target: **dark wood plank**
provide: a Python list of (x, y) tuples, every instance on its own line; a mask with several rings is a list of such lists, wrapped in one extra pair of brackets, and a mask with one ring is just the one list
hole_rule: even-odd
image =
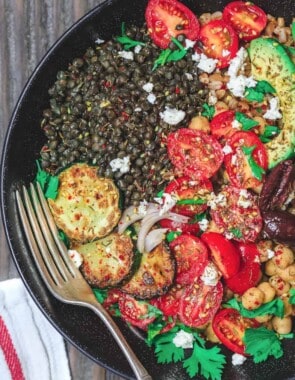
[[(45, 53), (61, 34), (90, 9), (99, 4), (103, 0), (69, 0), (65, 1), (53, 0), (0, 0), (0, 119), (0, 144), (1, 150), (10, 116), (23, 87), (34, 68)], [(73, 380), (105, 380), (120, 380), (121, 378), (95, 364), (72, 346), (67, 344), (69, 359)], [(6, 241), (2, 223), (0, 223), (0, 280), (4, 280), (9, 278), (18, 277), (16, 269), (10, 255)]]

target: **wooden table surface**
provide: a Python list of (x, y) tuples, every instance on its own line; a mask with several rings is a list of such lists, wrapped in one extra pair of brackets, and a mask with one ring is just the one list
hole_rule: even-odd
[[(103, 1), (101, 0), (0, 0), (0, 146), (1, 152), (9, 119), (22, 89), (33, 70), (44, 54), (62, 33), (89, 10)], [(67, 344), (70, 366), (73, 380), (118, 380), (122, 379), (97, 365), (83, 355), (72, 346)], [(1, 220), (0, 225), (0, 281), (12, 278), (19, 277), (9, 252)]]

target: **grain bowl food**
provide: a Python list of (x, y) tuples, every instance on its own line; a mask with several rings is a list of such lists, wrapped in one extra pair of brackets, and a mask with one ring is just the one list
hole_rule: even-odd
[[(295, 104), (294, 84), (295, 62), (295, 24), (287, 25), (283, 19), (267, 15), (262, 9), (251, 3), (239, 1), (229, 2), (223, 11), (197, 15), (178, 0), (150, 0), (147, 5), (144, 25), (140, 27), (122, 24), (121, 34), (108, 41), (96, 40), (83, 56), (73, 60), (68, 69), (59, 72), (56, 81), (49, 91), (50, 108), (44, 110), (41, 126), (47, 139), (41, 151), (37, 179), (43, 187), (62, 237), (68, 245), (70, 254), (81, 258), (81, 271), (94, 289), (94, 293), (111, 314), (142, 330), (147, 344), (154, 348), (158, 363), (180, 362), (190, 379), (198, 375), (219, 380), (226, 362), (221, 344), (233, 352), (232, 364), (242, 364), (246, 359), (258, 363), (283, 356), (282, 340), (293, 338), (293, 320), (295, 299), (294, 242), (295, 230), (294, 192), (295, 172), (294, 164)], [(73, 184), (71, 174), (78, 171), (83, 180)], [(60, 214), (71, 222), (65, 226), (60, 223)], [(102, 218), (108, 219), (112, 220), (101, 230)], [(91, 173), (92, 181), (85, 181), (86, 173)], [(62, 209), (54, 209), (61, 198)], [(100, 199), (106, 200), (106, 206), (100, 206)], [(82, 234), (76, 234), (81, 222)], [(85, 238), (85, 230), (92, 232)]]

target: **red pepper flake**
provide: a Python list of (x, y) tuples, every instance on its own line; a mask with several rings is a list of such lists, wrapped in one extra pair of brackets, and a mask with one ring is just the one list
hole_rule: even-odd
[(129, 114), (127, 112), (123, 111), (122, 110), (121, 116), (126, 120), (130, 119), (129, 118)]
[(175, 94), (180, 94), (180, 88), (179, 87), (175, 87)]

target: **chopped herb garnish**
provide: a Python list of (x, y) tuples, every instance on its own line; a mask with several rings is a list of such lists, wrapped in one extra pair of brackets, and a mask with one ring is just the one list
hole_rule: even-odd
[(180, 231), (171, 231), (166, 234), (166, 239), (168, 243), (172, 242), (174, 239), (178, 237), (181, 233)]
[(179, 205), (202, 205), (206, 203), (206, 200), (202, 199), (180, 199), (182, 200), (178, 200), (176, 204)]
[(60, 239), (61, 240), (62, 240), (65, 245), (69, 250), (70, 246), (70, 241), (66, 234), (61, 230), (58, 230), (58, 235)]
[(202, 110), (201, 115), (208, 118), (210, 122), (211, 119), (212, 120), (213, 117), (215, 113), (215, 107), (212, 105), (210, 105), (206, 103), (204, 104), (203, 105), (203, 112)]
[(172, 40), (174, 43), (178, 48), (177, 50), (172, 50), (168, 48), (162, 51), (157, 59), (155, 60), (154, 65), (152, 70), (155, 70), (157, 67), (165, 65), (168, 62), (181, 60), (187, 54), (187, 50), (183, 46), (176, 38), (172, 37)]
[(255, 87), (247, 88), (246, 87), (245, 98), (249, 101), (254, 101), (259, 103), (263, 101), (265, 94), (270, 93), (274, 93), (276, 92), (274, 88), (266, 81), (262, 80), (263, 81), (258, 81)]
[(93, 288), (93, 292), (95, 296), (98, 301), (98, 302), (102, 304), (104, 302), (108, 295), (108, 290), (96, 288)]
[(254, 318), (258, 316), (270, 315), (274, 315), (283, 318), (284, 314), (284, 305), (283, 301), (279, 298), (277, 298), (271, 301), (261, 305), (261, 306), (256, 309), (252, 310), (249, 310), (244, 307), (241, 302), (240, 302), (235, 298), (230, 299), (227, 303), (223, 306), (233, 308), (239, 311), (240, 314), (244, 317), (250, 318)]
[(154, 306), (149, 303), (145, 301), (141, 301), (139, 300), (138, 302), (147, 306), (148, 309), (146, 314), (145, 314), (140, 318), (144, 319), (148, 319), (154, 317), (158, 318), (161, 317), (162, 319), (163, 315), (162, 311), (155, 306)]
[(250, 118), (243, 113), (239, 112), (236, 112), (235, 114), (235, 118), (242, 126), (242, 130), (247, 131), (260, 124), (257, 121)]
[(275, 332), (264, 327), (257, 328), (251, 329), (246, 329), (245, 334), (243, 340), (245, 344), (245, 352), (253, 356), (253, 360), (256, 364), (267, 360), (269, 356), (273, 356), (277, 359), (283, 356), (283, 352), (280, 340)]
[(264, 130), (263, 134), (259, 137), (262, 142), (265, 143), (270, 142), (273, 137), (279, 133), (280, 129), (276, 126), (270, 125), (266, 125), (264, 129)]
[(242, 150), (245, 155), (247, 159), (253, 175), (256, 178), (260, 181), (262, 180), (263, 174), (265, 174), (265, 170), (259, 165), (257, 163), (254, 159), (252, 154), (256, 147), (255, 145), (253, 146), (242, 146)]
[(37, 174), (35, 180), (35, 181), (39, 183), (42, 190), (44, 194), (45, 198), (56, 199), (58, 193), (59, 181), (58, 177), (57, 176), (53, 176), (49, 173), (43, 170), (40, 165), (39, 161), (36, 161), (37, 165)]
[(233, 228), (235, 227), (231, 228), (230, 227), (229, 231), (234, 237), (239, 238), (239, 239), (243, 237), (243, 235), (241, 231), (237, 228)]
[(293, 288), (292, 287), (289, 291), (290, 296), (289, 299), (289, 303), (293, 305), (295, 305), (295, 289)]
[(134, 47), (139, 45), (141, 46), (145, 46), (145, 42), (144, 44), (143, 42), (134, 40), (127, 36), (125, 30), (125, 23), (123, 22), (121, 26), (121, 36), (116, 37), (115, 40), (123, 45), (124, 49), (124, 50), (128, 50)]
[(295, 22), (293, 22), (291, 26), (291, 31), (293, 40), (295, 41)]
[[(226, 361), (225, 356), (220, 352), (220, 348), (216, 346), (209, 348), (205, 348), (205, 342), (194, 329), (191, 329), (183, 325), (176, 326), (168, 332), (155, 337), (153, 343), (155, 346), (155, 351), (158, 363), (176, 363), (181, 361), (190, 378), (192, 378), (198, 374), (203, 375), (206, 379), (221, 380), (222, 371)], [(189, 333), (193, 334), (194, 339), (193, 343), (193, 347), (191, 355), (185, 358), (185, 351), (182, 347), (178, 347), (172, 342), (176, 335), (181, 329)]]

